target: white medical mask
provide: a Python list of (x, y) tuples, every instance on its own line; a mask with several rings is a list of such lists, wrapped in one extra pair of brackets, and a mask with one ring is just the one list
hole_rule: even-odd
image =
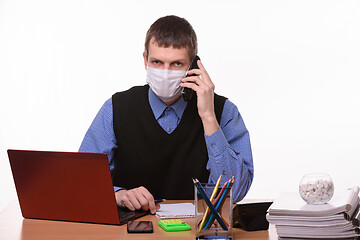
[(164, 69), (159, 69), (147, 67), (147, 82), (154, 93), (159, 98), (164, 102), (169, 102), (177, 98), (181, 93), (182, 88), (180, 85), (181, 81), (186, 75), (186, 71), (179, 71)]

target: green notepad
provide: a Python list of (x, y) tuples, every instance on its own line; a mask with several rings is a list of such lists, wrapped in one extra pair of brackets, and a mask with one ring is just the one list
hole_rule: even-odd
[(171, 219), (167, 220), (162, 220), (158, 221), (158, 225), (166, 231), (184, 231), (191, 230), (191, 229), (190, 225), (189, 225), (183, 221), (178, 219)]

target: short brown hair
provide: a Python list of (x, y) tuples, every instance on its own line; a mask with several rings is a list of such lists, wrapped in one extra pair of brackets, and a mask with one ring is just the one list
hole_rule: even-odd
[(187, 47), (189, 52), (190, 59), (194, 59), (197, 54), (197, 39), (195, 31), (187, 20), (173, 15), (169, 15), (158, 19), (152, 24), (147, 32), (145, 42), (145, 56), (147, 60), (148, 54), (150, 41), (154, 36), (154, 40), (160, 47), (171, 47), (178, 48)]

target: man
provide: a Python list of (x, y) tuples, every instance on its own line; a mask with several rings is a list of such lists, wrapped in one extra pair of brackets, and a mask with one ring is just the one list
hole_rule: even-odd
[[(101, 108), (86, 134), (79, 151), (108, 153), (117, 204), (132, 210), (138, 209), (149, 210), (153, 215), (160, 206), (154, 204), (154, 199), (162, 198), (171, 199), (194, 199), (192, 177), (196, 177), (202, 182), (215, 182), (221, 174), (223, 183), (234, 175), (233, 195), (235, 201), (242, 199), (249, 190), (253, 177), (253, 165), (249, 134), (235, 105), (225, 98), (214, 94), (214, 85), (200, 60), (196, 62), (200, 68), (187, 71), (192, 61), (197, 54), (197, 37), (192, 27), (185, 19), (175, 16), (167, 16), (159, 19), (152, 24), (147, 33), (145, 43), (145, 50), (143, 55), (148, 85), (135, 87), (123, 92), (114, 94)], [(186, 103), (181, 94), (183, 88), (190, 88), (196, 92), (195, 97)], [(184, 77), (192, 74), (196, 76)]]

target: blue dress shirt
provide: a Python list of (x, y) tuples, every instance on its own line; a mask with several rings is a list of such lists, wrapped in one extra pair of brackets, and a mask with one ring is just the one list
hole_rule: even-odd
[[(210, 171), (209, 179), (209, 183), (215, 183), (219, 176), (222, 175), (221, 184), (235, 175), (235, 181), (233, 187), (233, 195), (234, 201), (239, 201), (245, 196), (249, 189), (253, 179), (253, 163), (249, 135), (242, 118), (236, 106), (228, 100), (226, 100), (224, 106), (219, 129), (210, 136), (205, 135), (205, 139), (209, 158), (206, 169)], [(84, 138), (79, 150), (81, 152), (90, 152), (107, 153), (109, 160), (110, 170), (113, 171), (114, 167), (114, 160), (113, 158), (114, 152), (117, 148), (117, 143), (113, 127), (113, 120), (112, 97), (104, 103), (93, 121)], [(170, 106), (168, 106), (158, 99), (150, 88), (148, 95), (150, 105), (154, 115), (159, 124), (166, 132), (171, 133), (178, 125), (181, 119), (187, 104), (182, 97)], [(114, 185), (114, 190), (116, 191), (123, 188)]]

